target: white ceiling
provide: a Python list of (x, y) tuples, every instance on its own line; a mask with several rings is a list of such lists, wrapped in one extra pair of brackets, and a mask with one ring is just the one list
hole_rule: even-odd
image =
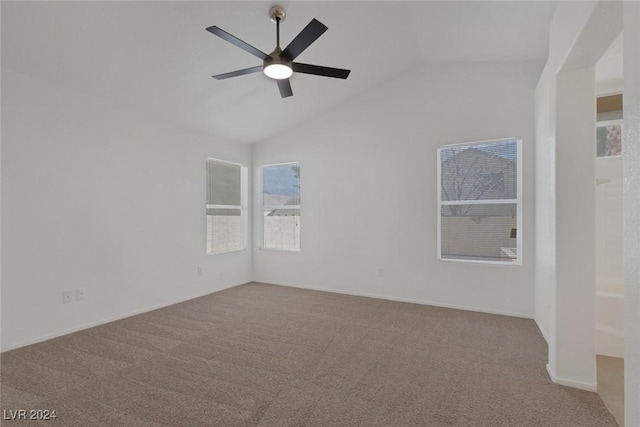
[(298, 74), (291, 78), (294, 97), (281, 99), (275, 83), (260, 73), (219, 81), (212, 79), (212, 75), (258, 65), (260, 60), (204, 30), (207, 26), (216, 25), (268, 54), (275, 46), (275, 26), (266, 15), (273, 2), (92, 2), (6, 2), (2, 1), (2, 66), (29, 75), (106, 98), (232, 141), (254, 143), (299, 123), (420, 64), (431, 61), (544, 61), (547, 55), (548, 29), (556, 3), (539, 1), (353, 2), (282, 1), (288, 15), (280, 27), (283, 48), (314, 17), (330, 29), (296, 59), (300, 62), (351, 69), (351, 75), (345, 80)]

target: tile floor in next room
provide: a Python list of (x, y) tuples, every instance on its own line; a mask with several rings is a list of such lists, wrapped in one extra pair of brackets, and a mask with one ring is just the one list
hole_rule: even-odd
[(601, 398), (620, 426), (624, 426), (624, 359), (601, 355), (597, 355), (597, 391)]

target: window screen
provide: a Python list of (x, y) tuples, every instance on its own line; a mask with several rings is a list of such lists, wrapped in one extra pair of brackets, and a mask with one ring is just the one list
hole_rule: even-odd
[(282, 164), (263, 166), (262, 171), (262, 202), (263, 224), (263, 249), (288, 250), (295, 251), (300, 250), (300, 168), (299, 163)]
[(210, 254), (245, 249), (245, 244), (246, 213), (245, 192), (246, 168), (241, 165), (208, 158), (207, 163), (207, 195), (206, 206), (207, 228), (207, 253)]
[(498, 263), (521, 264), (521, 214), (521, 163), (520, 159), (521, 141), (516, 139), (503, 140), (443, 146), (438, 149), (438, 259)]

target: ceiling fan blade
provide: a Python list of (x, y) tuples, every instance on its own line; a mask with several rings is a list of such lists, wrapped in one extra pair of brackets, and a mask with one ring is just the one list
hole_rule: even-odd
[(293, 95), (292, 90), (289, 79), (284, 79), (280, 80), (276, 80), (282, 98), (284, 98), (289, 97)]
[(350, 73), (351, 70), (328, 67), (306, 64), (293, 62), (292, 65), (293, 70), (296, 72), (336, 78), (346, 79)]
[(238, 76), (257, 72), (264, 70), (262, 65), (259, 66), (257, 66), (239, 70), (234, 71), (216, 75), (212, 76), (214, 78), (218, 80), (220, 80)]
[(238, 47), (259, 58), (265, 60), (268, 56), (267, 54), (254, 47), (232, 35), (216, 26), (207, 27), (206, 30), (219, 37)]
[(295, 59), (299, 55), (327, 30), (329, 28), (314, 18), (290, 43), (284, 50), (282, 54), (291, 60)]

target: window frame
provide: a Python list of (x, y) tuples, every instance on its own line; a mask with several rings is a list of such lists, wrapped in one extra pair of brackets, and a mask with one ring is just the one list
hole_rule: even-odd
[[(209, 177), (207, 168), (205, 168), (206, 179), (205, 186), (205, 225), (206, 229), (205, 248), (205, 252), (207, 256), (211, 256), (246, 251), (248, 238), (247, 234), (248, 226), (248, 167), (242, 164), (211, 157), (207, 157), (205, 165), (211, 162), (225, 165), (238, 166), (240, 169), (240, 193), (241, 205), (228, 205), (208, 204), (206, 199), (208, 194)], [(209, 235), (209, 229), (206, 211), (209, 209), (240, 209), (240, 218), (241, 224), (240, 229), (241, 235), (240, 237), (241, 247), (236, 249), (230, 249), (214, 251), (209, 251), (208, 239)]]
[[(265, 247), (265, 218), (264, 211), (270, 209), (283, 209), (283, 205), (274, 206), (270, 205), (266, 206), (264, 203), (264, 169), (271, 167), (291, 165), (297, 165), (300, 171), (301, 163), (298, 161), (291, 161), (289, 162), (285, 162), (261, 165), (259, 169), (260, 189), (260, 240), (258, 244), (258, 249), (266, 251), (297, 253), (301, 252), (302, 246), (302, 234), (301, 219), (302, 215), (301, 200), (300, 196), (298, 205), (286, 205), (285, 209), (296, 209), (300, 212), (299, 219), (300, 234), (299, 243), (299, 247), (296, 249), (289, 249), (269, 248)], [(300, 191), (302, 186), (301, 182), (301, 178), (299, 175), (298, 180)]]
[[(437, 237), (437, 260), (443, 262), (475, 264), (501, 266), (522, 266), (524, 253), (523, 248), (523, 199), (522, 191), (523, 187), (522, 182), (523, 171), (522, 138), (518, 137), (509, 137), (505, 138), (442, 145), (437, 148)], [(449, 201), (442, 201), (442, 177), (441, 154), (442, 150), (454, 147), (472, 147), (477, 145), (506, 142), (515, 140), (516, 144), (517, 189), (517, 197), (514, 199), (492, 199)], [(461, 205), (474, 205), (501, 204), (516, 204), (516, 215), (517, 219), (516, 224), (516, 248), (517, 252), (515, 260), (511, 261), (481, 260), (467, 259), (443, 258), (442, 253), (442, 228), (441, 230), (442, 210), (442, 206)]]

